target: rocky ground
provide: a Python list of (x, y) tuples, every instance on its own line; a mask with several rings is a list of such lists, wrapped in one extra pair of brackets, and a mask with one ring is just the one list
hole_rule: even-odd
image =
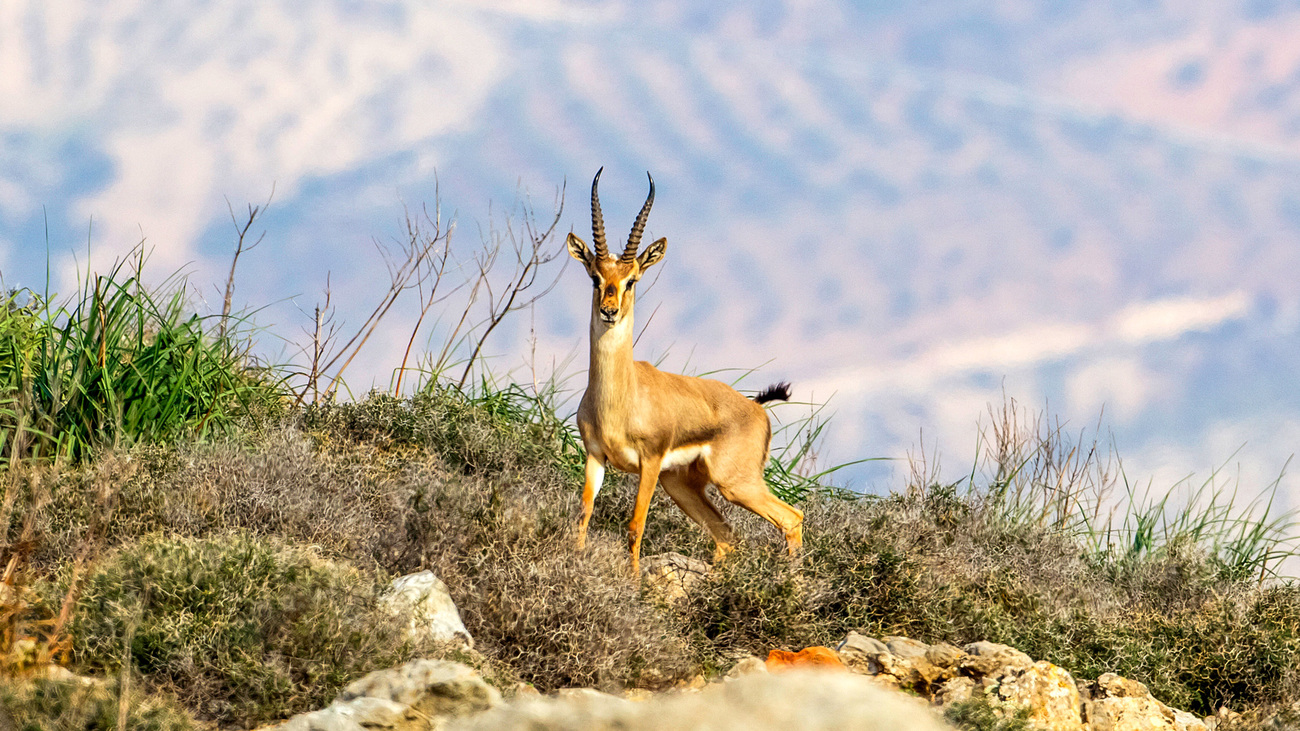
[[(767, 658), (743, 657), (724, 675), (707, 682), (702, 676), (670, 692), (632, 691), (621, 697), (586, 688), (566, 689), (545, 697), (523, 683), (504, 696), (465, 664), (424, 658), (388, 670), (376, 671), (350, 684), (327, 708), (299, 715), (273, 728), (279, 731), (421, 731), (449, 729), (532, 729), (536, 730), (705, 728), (712, 729), (947, 729), (944, 711), (958, 705), (981, 701), (999, 718), (1021, 720), (1030, 728), (1055, 731), (1212, 731), (1232, 721), (1230, 711), (1202, 719), (1154, 699), (1143, 684), (1108, 673), (1093, 681), (1077, 681), (1067, 670), (1001, 644), (977, 641), (962, 648), (901, 637), (871, 638), (852, 631), (836, 648), (806, 648), (798, 652), (774, 651)], [(394, 581), (392, 607), (411, 615), (411, 631), (457, 643), (472, 654), (472, 642), (444, 585), (428, 571)], [(685, 594), (698, 567), (678, 556), (647, 559), (649, 577), (670, 601)]]

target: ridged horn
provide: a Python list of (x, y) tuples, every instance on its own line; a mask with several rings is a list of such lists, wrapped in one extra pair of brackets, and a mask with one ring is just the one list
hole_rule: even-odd
[(591, 206), (593, 242), (597, 259), (604, 259), (609, 257), (606, 241), (605, 229), (597, 192), (599, 178), (603, 170), (603, 165), (598, 171), (593, 179), (591, 197)]
[(635, 260), (637, 252), (647, 219), (654, 200), (654, 184), (652, 176), (647, 170), (647, 176), (649, 180), (649, 194), (631, 229), (624, 252), (620, 258), (620, 262), (629, 263)]

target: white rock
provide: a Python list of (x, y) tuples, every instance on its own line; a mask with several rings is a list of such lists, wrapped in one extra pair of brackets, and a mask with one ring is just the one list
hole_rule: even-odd
[(450, 596), (446, 584), (428, 570), (395, 579), (379, 601), (397, 616), (409, 616), (408, 633), (412, 639), (418, 641), (451, 642), (473, 649), (473, 639), (463, 623), (456, 605)]
[(366, 731), (361, 725), (349, 715), (340, 713), (330, 707), (312, 712), (300, 714), (275, 727), (273, 731)]
[(1075, 680), (1066, 670), (1045, 661), (1039, 661), (1027, 669), (1005, 673), (994, 673), (1002, 679), (997, 688), (998, 697), (1011, 705), (1028, 707), (1030, 712), (1029, 721), (1031, 726), (1042, 731), (1085, 731), (1080, 712), (1081, 700)]
[(993, 676), (1010, 672), (1027, 670), (1035, 663), (1027, 654), (1003, 644), (982, 641), (969, 644), (963, 648), (967, 655), (960, 662), (962, 668), (971, 674)]
[(346, 686), (333, 703), (324, 709), (298, 715), (276, 727), (273, 731), (436, 731), (443, 728), (452, 718), (475, 714), (500, 705), (502, 700), (498, 691), (488, 685), (469, 667), (454, 662), (420, 659), (395, 668), (373, 672)]
[(686, 601), (692, 586), (710, 572), (711, 567), (704, 561), (690, 558), (676, 552), (671, 552), (645, 557), (641, 561), (643, 579), (649, 587), (660, 594), (667, 603), (677, 605)]
[(976, 684), (970, 677), (960, 676), (948, 679), (944, 682), (931, 698), (933, 704), (939, 706), (946, 706), (972, 699)]
[(888, 647), (880, 640), (862, 635), (851, 631), (846, 638), (836, 648), (841, 658), (850, 669), (855, 672), (868, 675), (877, 675), (884, 671), (883, 657), (890, 654)]
[(1205, 731), (1206, 725), (1192, 714), (1172, 709), (1150, 695), (1146, 686), (1137, 681), (1124, 678), (1113, 673), (1104, 673), (1095, 682), (1086, 684), (1087, 692), (1083, 705), (1088, 728), (1093, 731)]
[(740, 659), (726, 674), (725, 679), (730, 680), (741, 677), (758, 673), (768, 673), (766, 663), (760, 658), (751, 656)]
[(917, 640), (898, 636), (886, 636), (881, 639), (891, 653), (905, 659), (925, 658), (930, 646)]

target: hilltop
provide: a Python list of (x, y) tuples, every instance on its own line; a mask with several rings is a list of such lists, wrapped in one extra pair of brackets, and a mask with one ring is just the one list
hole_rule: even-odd
[[(0, 704), (40, 727), (114, 728), (120, 719), (145, 728), (256, 727), (322, 706), (364, 674), (421, 657), (465, 661), (505, 694), (527, 685), (543, 693), (578, 687), (660, 690), (728, 673), (740, 658), (839, 642), (850, 632), (957, 645), (985, 641), (1006, 644), (1091, 682), (1110, 672), (1144, 684), (1160, 702), (1204, 716), (1226, 706), (1250, 719), (1267, 718), (1299, 701), (1300, 586), (1272, 573), (1294, 545), (1286, 518), (1269, 517), (1212, 484), (1184, 506), (1111, 494), (1124, 477), (1096, 448), (1010, 403), (996, 412), (983, 460), (957, 481), (943, 480), (922, 461), (888, 496), (846, 494), (808, 462), (826, 422), (796, 422), (768, 469), (771, 486), (807, 514), (804, 553), (791, 563), (771, 527), (741, 510), (728, 511), (743, 544), (672, 603), (628, 577), (624, 530), (633, 494), (628, 482), (612, 475), (597, 504), (587, 551), (573, 548), (583, 458), (572, 427), (557, 409), (557, 386), (495, 382), (479, 367), (426, 369), (403, 397), (379, 393), (348, 401), (314, 367), (304, 375), (257, 362), (236, 319), (192, 317), (180, 288), (167, 294), (143, 284), (137, 270), (119, 266), (61, 305), (21, 292), (10, 294), (0, 327), (4, 492), (0, 637), (6, 682)], [(475, 643), (474, 652), (411, 640), (380, 604), (381, 591), (394, 577), (430, 569), (445, 582)], [(645, 554), (672, 552), (707, 562), (713, 545), (670, 501), (656, 494), (645, 536)], [(68, 683), (30, 680), (55, 665), (105, 681), (93, 693)]]

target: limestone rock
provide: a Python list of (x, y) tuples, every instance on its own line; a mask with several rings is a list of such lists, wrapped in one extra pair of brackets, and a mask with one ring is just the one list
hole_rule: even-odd
[(904, 637), (894, 636), (885, 636), (881, 640), (892, 654), (905, 659), (925, 658), (930, 646), (920, 641)]
[(525, 700), (453, 722), (448, 728), (460, 731), (545, 731), (609, 729), (628, 731), (705, 728), (715, 731), (789, 731), (796, 728), (811, 731), (893, 731), (898, 728), (913, 731), (937, 731), (948, 727), (919, 700), (878, 687), (871, 679), (848, 673), (792, 671), (779, 674), (758, 673), (711, 685), (697, 693), (668, 693), (638, 704), (617, 699), (593, 699), (575, 705), (558, 698)]
[(958, 676), (949, 679), (943, 683), (931, 698), (933, 705), (945, 707), (952, 704), (969, 700), (973, 697), (976, 684), (970, 677)]
[(727, 672), (726, 677), (728, 680), (758, 673), (764, 673), (768, 672), (766, 663), (761, 658), (751, 656), (743, 658), (738, 662)]
[(644, 688), (630, 688), (624, 690), (621, 697), (625, 700), (635, 702), (642, 702), (656, 698), (655, 692)]
[(1123, 678), (1113, 673), (1105, 673), (1092, 683), (1085, 683), (1084, 716), (1090, 731), (1206, 731), (1205, 723), (1188, 713), (1173, 710), (1150, 695), (1145, 686), (1139, 682)]
[(430, 731), (441, 729), (451, 718), (478, 713), (501, 704), (500, 694), (481, 679), (472, 669), (457, 663), (433, 660), (415, 660), (397, 668), (372, 672), (347, 686), (329, 707), (296, 716), (277, 727), (277, 731), (358, 731), (363, 728), (372, 731)]
[(1002, 644), (983, 641), (967, 645), (964, 649), (966, 656), (960, 660), (960, 666), (967, 674), (997, 677), (999, 673), (1029, 669), (1035, 662), (1023, 652)]
[(1176, 731), (1208, 731), (1208, 725), (1201, 719), (1190, 712), (1175, 709), (1173, 726)]
[(277, 726), (273, 727), (275, 731), (364, 731), (366, 730), (348, 715), (328, 708), (312, 712), (300, 714)]
[(711, 568), (706, 562), (690, 558), (676, 552), (670, 552), (647, 557), (641, 560), (643, 578), (651, 590), (657, 592), (668, 604), (678, 604), (685, 601), (692, 585), (708, 574)]
[(457, 607), (452, 599), (444, 582), (428, 570), (395, 579), (381, 598), (381, 603), (398, 616), (409, 617), (408, 634), (413, 640), (455, 643), (473, 649), (473, 639), (463, 624)]
[(625, 700), (615, 696), (590, 688), (565, 688), (558, 691), (555, 696), (558, 700), (565, 701), (572, 705), (608, 704), (612, 700)]
[(361, 698), (381, 698), (405, 705), (417, 712), (429, 716), (456, 716), (480, 711), (501, 704), (500, 693), (481, 679), (471, 668), (458, 663), (420, 658), (393, 669), (377, 671), (371, 673), (345, 687), (335, 702), (345, 702)]
[(688, 680), (679, 680), (674, 687), (675, 691), (696, 692), (703, 689), (709, 684), (704, 675), (696, 674)]
[(937, 667), (946, 669), (957, 668), (961, 659), (967, 655), (964, 651), (948, 643), (939, 643), (928, 648), (925, 653), (925, 657), (929, 662)]
[(841, 658), (852, 671), (869, 675), (876, 675), (882, 672), (883, 667), (879, 661), (879, 656), (890, 653), (888, 647), (879, 640), (851, 631), (846, 638), (836, 648), (840, 654)]
[(330, 707), (336, 715), (366, 728), (377, 729), (397, 729), (410, 727), (407, 718), (410, 706), (387, 699), (371, 697), (360, 697), (346, 703), (341, 703)]
[(958, 672), (955, 664), (942, 649), (935, 655), (947, 663), (947, 668), (936, 665), (928, 659), (934, 648), (924, 643), (907, 638), (893, 636), (875, 640), (850, 631), (849, 636), (839, 644), (840, 656), (850, 670), (858, 673), (877, 676), (878, 681), (890, 676), (900, 686), (927, 695)]
[(853, 631), (837, 647), (840, 657), (854, 673), (868, 676), (879, 685), (917, 693), (935, 706), (944, 707), (976, 697), (986, 697), (998, 713), (1005, 716), (1028, 708), (1030, 727), (1044, 731), (1208, 731), (1217, 724), (1217, 719), (1201, 720), (1186, 712), (1172, 709), (1152, 697), (1144, 684), (1108, 672), (1092, 683), (1077, 683), (1065, 669), (1044, 661), (1037, 662), (1015, 648), (992, 642), (974, 642), (960, 649), (948, 644), (930, 645), (904, 637), (870, 638)]
[(1038, 661), (1028, 668), (1002, 675), (1003, 680), (996, 686), (997, 695), (1004, 702), (1015, 706), (1026, 707), (1030, 710), (1029, 721), (1033, 727), (1042, 731), (1085, 731), (1080, 714), (1080, 696), (1075, 681), (1067, 671), (1048, 662)]
[(1106, 673), (1097, 678), (1096, 685), (1106, 696), (1116, 698), (1144, 698), (1150, 695), (1147, 687), (1141, 682), (1124, 678), (1114, 673)]
[[(1236, 713), (1225, 707), (1220, 707), (1215, 714), (1204, 719), (1205, 726), (1210, 731), (1217, 731), (1222, 728), (1232, 728), (1234, 724), (1241, 722), (1241, 714)], [(1287, 726), (1274, 720), (1274, 725), (1285, 729)], [(1300, 711), (1300, 708), (1293, 704), (1292, 709)]]

